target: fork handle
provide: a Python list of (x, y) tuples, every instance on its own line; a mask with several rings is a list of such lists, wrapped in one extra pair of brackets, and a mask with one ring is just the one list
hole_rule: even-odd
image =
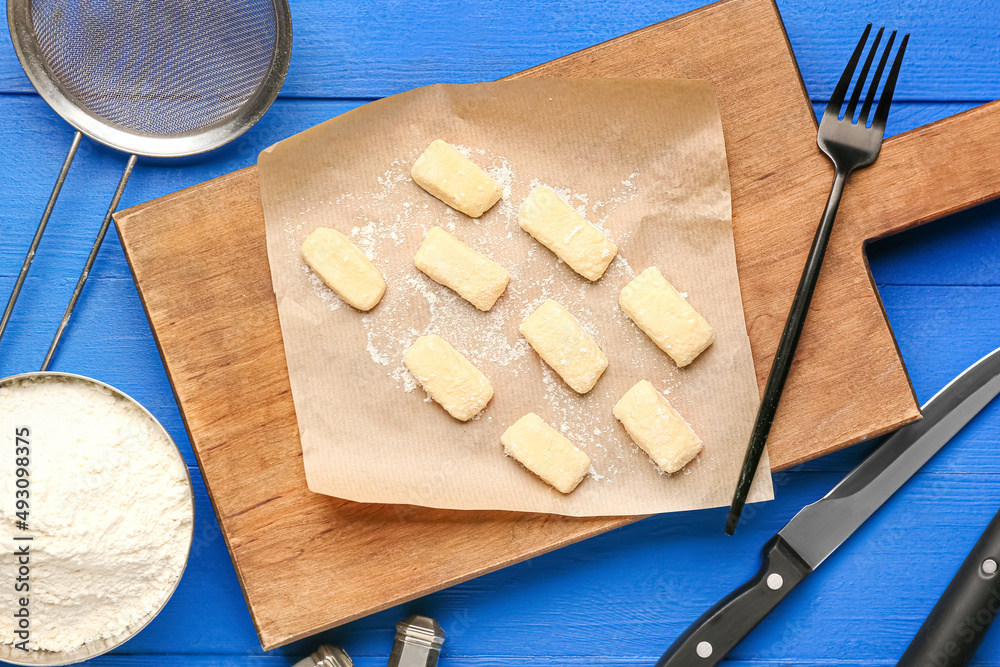
[(737, 484), (727, 521), (726, 532), (732, 536), (737, 525), (770, 431), (778, 405), (795, 353), (820, 272), (847, 177), (847, 172), (837, 168), (829, 197), (811, 247), (775, 354), (756, 418)]

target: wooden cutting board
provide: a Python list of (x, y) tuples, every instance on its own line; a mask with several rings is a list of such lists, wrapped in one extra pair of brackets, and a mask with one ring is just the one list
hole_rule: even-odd
[[(276, 306), (269, 276), (256, 170), (251, 167), (116, 214), (119, 232), (264, 649), (268, 649), (630, 522), (634, 517), (581, 519), (500, 512), (461, 512), (351, 503), (307, 491)], [(762, 388), (797, 280), (832, 179), (832, 170), (815, 146), (816, 122), (773, 0), (727, 0), (523, 72), (515, 77), (674, 77), (712, 80), (720, 103), (732, 180), (734, 228), (744, 307), (759, 383)], [(918, 407), (867, 267), (864, 243), (998, 196), (1000, 187), (1000, 106), (994, 103), (887, 140), (877, 165), (855, 175), (848, 186), (812, 308), (770, 440), (772, 466), (782, 468), (871, 437), (919, 417)]]

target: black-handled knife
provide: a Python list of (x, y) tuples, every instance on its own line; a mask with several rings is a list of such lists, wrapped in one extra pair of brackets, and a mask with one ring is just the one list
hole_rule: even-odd
[(1000, 392), (1000, 352), (998, 348), (971, 366), (940, 391), (922, 407), (923, 419), (903, 427), (889, 437), (822, 499), (804, 508), (764, 547), (764, 564), (755, 576), (708, 611), (680, 636), (658, 662), (656, 667), (691, 667), (714, 666), (799, 584), (831, 554), (926, 462)]
[(970, 662), (1000, 609), (1000, 520), (998, 511), (929, 615), (896, 667), (963, 667)]

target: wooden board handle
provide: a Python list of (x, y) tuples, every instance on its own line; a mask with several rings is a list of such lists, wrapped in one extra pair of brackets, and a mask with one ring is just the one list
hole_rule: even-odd
[(845, 197), (841, 212), (841, 222), (852, 226), (862, 240), (884, 237), (1000, 197), (1000, 101), (995, 101), (890, 138), (884, 144), (880, 157), (873, 167), (857, 172), (852, 178), (850, 197)]

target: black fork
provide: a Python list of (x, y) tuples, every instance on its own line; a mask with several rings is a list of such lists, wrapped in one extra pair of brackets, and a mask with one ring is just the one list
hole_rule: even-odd
[(835, 178), (825, 209), (808, 255), (770, 371), (739, 477), (727, 521), (726, 531), (730, 536), (734, 533), (758, 466), (795, 353), (820, 271), (848, 174), (855, 170), (872, 164), (879, 154), (894, 90), (909, 37), (904, 34), (869, 127), (868, 120), (897, 33), (893, 30), (883, 51), (857, 118), (855, 113), (885, 29), (879, 28), (857, 80), (842, 120), (840, 114), (848, 89), (869, 37), (872, 26), (868, 24), (831, 97), (820, 124), (817, 139), (818, 146), (831, 160), (835, 169)]

